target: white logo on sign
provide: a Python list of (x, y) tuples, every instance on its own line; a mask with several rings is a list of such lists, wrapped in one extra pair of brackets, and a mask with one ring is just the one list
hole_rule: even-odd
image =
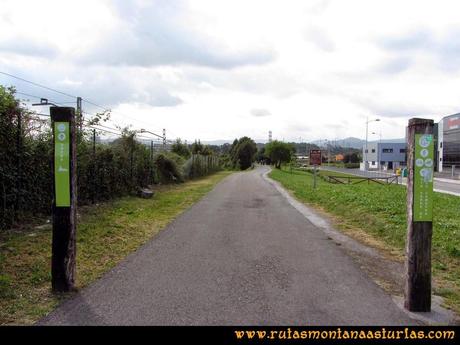
[(425, 160), (425, 166), (430, 167), (434, 166), (433, 165), (433, 160), (429, 158)]
[(66, 128), (67, 127), (63, 124), (59, 124), (58, 127), (57, 126), (59, 132), (64, 132)]
[(427, 135), (424, 135), (420, 137), (419, 142), (420, 146), (424, 147), (428, 147), (430, 143), (431, 139), (431, 137)]
[(424, 164), (424, 163), (423, 159), (420, 159), (420, 158), (416, 160), (416, 164), (418, 167), (422, 167)]
[(431, 182), (432, 180), (432, 173), (431, 169), (425, 168), (424, 168), (420, 170), (420, 174), (423, 178), (424, 182)]
[(58, 140), (60, 141), (64, 141), (66, 137), (67, 136), (63, 133), (59, 133), (58, 136)]
[(427, 149), (422, 149), (420, 153), (422, 157), (426, 158), (427, 157), (429, 152), (428, 151)]

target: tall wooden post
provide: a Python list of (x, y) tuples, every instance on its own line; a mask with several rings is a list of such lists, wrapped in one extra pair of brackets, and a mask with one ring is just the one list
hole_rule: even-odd
[(96, 203), (95, 202), (97, 186), (98, 184), (96, 180), (96, 152), (96, 129), (93, 129), (92, 142), (92, 155), (93, 163), (91, 173), (91, 179), (92, 187), (91, 196), (92, 204)]
[(76, 110), (77, 118), (77, 122), (80, 133), (82, 133), (83, 129), (83, 122), (82, 103), (82, 99), (81, 97), (77, 97), (77, 112)]
[(70, 107), (51, 107), (50, 112), (51, 116), (54, 142), (53, 149), (53, 178), (54, 182), (53, 215), (52, 252), (52, 288), (54, 292), (66, 292), (74, 289), (75, 279), (76, 257), (76, 189), (77, 185), (76, 164), (76, 141), (75, 118), (75, 109)]
[(407, 201), (407, 221), (408, 227), (406, 245), (406, 268), (405, 299), (404, 307), (410, 311), (417, 312), (428, 312), (431, 308), (431, 250), (432, 232), (433, 178), (434, 155), (433, 150), (433, 120), (413, 118), (409, 120), (407, 135), (408, 154)]
[(313, 178), (313, 189), (316, 189), (317, 183), (317, 165), (314, 165)]

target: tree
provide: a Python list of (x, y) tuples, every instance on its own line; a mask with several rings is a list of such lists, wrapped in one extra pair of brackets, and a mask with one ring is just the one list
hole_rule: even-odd
[(204, 145), (202, 150), (201, 153), (202, 155), (207, 156), (212, 155), (214, 153), (212, 149), (208, 145)]
[(239, 139), (235, 139), (230, 149), (229, 154), (234, 168), (238, 168), (244, 170), (250, 167), (254, 161), (256, 152), (257, 152), (257, 147), (255, 143), (251, 138), (247, 137), (243, 137)]
[(192, 144), (191, 149), (192, 154), (200, 154), (203, 150), (203, 143), (202, 145), (199, 139), (198, 141), (194, 140), (196, 141)]
[(286, 163), (291, 161), (291, 156), (295, 151), (295, 147), (291, 144), (275, 140), (269, 143), (265, 147), (265, 155), (270, 158), (271, 162), (275, 164), (275, 167), (279, 169), (282, 163)]
[(344, 155), (344, 163), (359, 163), (360, 161), (359, 155), (355, 152), (351, 153), (348, 153)]
[(245, 170), (250, 167), (254, 161), (255, 156), (257, 149), (255, 142), (251, 139), (247, 137), (244, 137), (239, 140), (237, 147), (236, 152), (238, 159), (239, 166), (241, 170)]
[(268, 160), (265, 154), (265, 147), (263, 146), (258, 149), (255, 160), (260, 163), (267, 163)]
[(174, 143), (172, 146), (171, 151), (182, 157), (186, 159), (190, 158), (191, 154), (190, 150), (189, 149), (185, 143), (182, 143), (181, 139), (179, 137)]

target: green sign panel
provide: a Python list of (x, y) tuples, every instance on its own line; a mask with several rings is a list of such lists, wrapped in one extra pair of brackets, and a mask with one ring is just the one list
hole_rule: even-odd
[(415, 134), (415, 144), (414, 167), (414, 195), (413, 218), (414, 221), (432, 221), (433, 195), (433, 180), (434, 158), (434, 151), (433, 136), (425, 134)]
[(54, 122), (54, 129), (55, 158), (54, 162), (55, 182), (55, 198), (57, 207), (70, 207), (70, 137), (69, 122)]

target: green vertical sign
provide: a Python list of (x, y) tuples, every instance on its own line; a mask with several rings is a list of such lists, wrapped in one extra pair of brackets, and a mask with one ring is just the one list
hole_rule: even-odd
[(433, 136), (430, 134), (415, 134), (414, 174), (414, 187), (413, 220), (416, 221), (432, 221), (433, 195), (433, 180), (434, 158), (434, 151)]
[(70, 137), (69, 122), (54, 122), (54, 139), (55, 151), (54, 162), (55, 184), (55, 198), (57, 207), (70, 207)]

